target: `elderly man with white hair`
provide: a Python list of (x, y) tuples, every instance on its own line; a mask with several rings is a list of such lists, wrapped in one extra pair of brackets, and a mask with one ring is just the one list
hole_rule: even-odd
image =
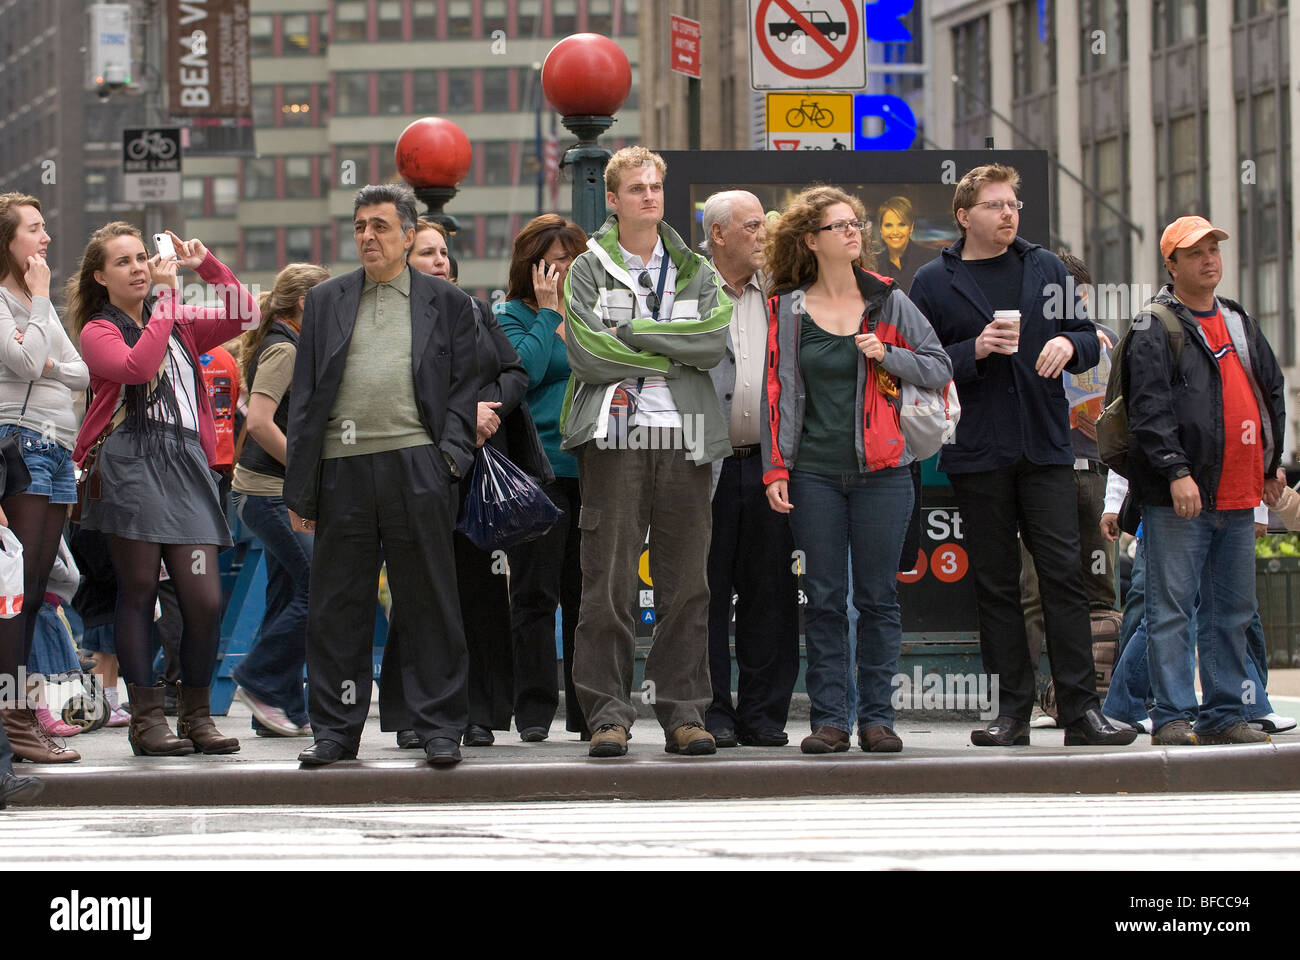
[[(798, 669), (797, 591), (793, 539), (786, 516), (772, 511), (766, 502), (759, 449), (768, 320), (761, 273), (766, 221), (760, 200), (748, 191), (734, 190), (712, 194), (704, 204), (702, 249), (709, 257), (734, 303), (725, 358), (710, 371), (725, 419), (729, 422), (733, 455), (713, 464), (715, 488), (712, 505), (712, 536), (708, 564), (710, 594), (709, 653), (713, 700), (706, 714), (706, 725), (720, 746), (782, 746), (789, 742), (784, 729)], [(729, 637), (732, 593), (736, 595), (735, 646), (738, 671), (737, 702), (733, 704)]]

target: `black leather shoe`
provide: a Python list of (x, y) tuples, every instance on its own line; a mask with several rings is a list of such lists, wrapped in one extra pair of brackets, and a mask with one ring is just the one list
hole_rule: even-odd
[(484, 747), (493, 745), (495, 741), (493, 733), (489, 728), (474, 724), (470, 724), (463, 734), (463, 742), (465, 746), (478, 747)]
[(730, 728), (720, 728), (722, 729), (708, 731), (713, 735), (717, 748), (731, 748), (738, 747), (740, 742), (734, 729)]
[(298, 757), (299, 762), (304, 766), (322, 766), (345, 760), (357, 759), (355, 751), (349, 751), (342, 745), (334, 741), (324, 740), (318, 740), (310, 747), (301, 752)]
[(1030, 744), (1029, 723), (1009, 716), (999, 716), (985, 728), (973, 731), (970, 736), (972, 744), (979, 746), (1018, 746)]
[(1132, 729), (1120, 730), (1111, 725), (1106, 719), (1098, 706), (1094, 705), (1087, 708), (1081, 716), (1066, 726), (1064, 742), (1066, 746), (1091, 745), (1129, 745), (1137, 738), (1137, 731)]
[(521, 741), (529, 743), (546, 741), (549, 732), (547, 727), (538, 726), (523, 728), (520, 732)]
[(457, 741), (450, 738), (436, 737), (431, 739), (425, 744), (426, 760), (431, 766), (448, 766), (461, 762), (462, 758)]
[(413, 730), (398, 730), (396, 734), (396, 743), (399, 748), (408, 749), (418, 749), (423, 746), (423, 742), (419, 735)]
[(789, 742), (788, 735), (783, 731), (774, 728), (742, 733), (738, 739), (743, 746), (774, 747), (786, 746)]
[(7, 803), (12, 802), (24, 803), (34, 799), (42, 792), (44, 784), (38, 777), (19, 777), (11, 773), (0, 773), (0, 810), (5, 809)]

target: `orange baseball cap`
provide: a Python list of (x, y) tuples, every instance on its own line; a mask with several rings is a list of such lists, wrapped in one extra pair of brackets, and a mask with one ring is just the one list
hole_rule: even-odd
[(1204, 217), (1194, 215), (1179, 218), (1166, 227), (1161, 237), (1160, 246), (1163, 257), (1167, 259), (1174, 249), (1193, 245), (1205, 236), (1212, 233), (1220, 241), (1229, 239), (1229, 234), (1225, 231), (1215, 227)]

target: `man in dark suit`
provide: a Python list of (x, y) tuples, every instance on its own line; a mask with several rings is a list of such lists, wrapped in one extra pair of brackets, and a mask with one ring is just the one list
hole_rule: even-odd
[(292, 386), (284, 496), (294, 528), (316, 533), (310, 590), (307, 655), (310, 717), (315, 741), (298, 759), (312, 767), (355, 757), (370, 701), (375, 593), (381, 560), (386, 558), (393, 599), (391, 628), (406, 635), (400, 668), (403, 695), (431, 765), (459, 762), (459, 740), (468, 721), (466, 648), (457, 596), (453, 543), (457, 480), (469, 473), (475, 448), (478, 383), (471, 298), (448, 282), (409, 269), (404, 256), (414, 241), (417, 216), (414, 194), (404, 183), (363, 187), (354, 199), (354, 232), (362, 269), (316, 286), (307, 296)]

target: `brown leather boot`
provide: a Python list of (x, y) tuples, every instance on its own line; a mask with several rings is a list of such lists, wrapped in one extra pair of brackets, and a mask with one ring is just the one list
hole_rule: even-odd
[(32, 709), (2, 708), (0, 712), (0, 721), (11, 744), (15, 758), (40, 763), (66, 763), (81, 760), (80, 754), (61, 745), (44, 731)]
[(223, 736), (218, 730), (210, 715), (210, 687), (189, 687), (177, 682), (177, 729), (180, 736), (190, 738), (199, 752), (206, 754), (229, 754), (240, 751), (240, 744), (237, 739)]
[(135, 756), (182, 756), (194, 753), (194, 744), (189, 740), (176, 737), (172, 732), (163, 713), (165, 688), (160, 684), (150, 687), (128, 684), (128, 689), (131, 712), (128, 734), (128, 739)]

